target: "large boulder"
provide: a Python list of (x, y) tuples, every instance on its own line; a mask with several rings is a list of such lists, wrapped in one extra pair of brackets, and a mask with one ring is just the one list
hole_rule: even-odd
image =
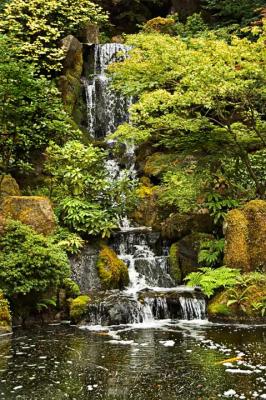
[(266, 271), (266, 201), (262, 200), (254, 200), (249, 202), (241, 209), (235, 209), (230, 211), (227, 215), (225, 225), (225, 240), (226, 238), (224, 263), (229, 267), (234, 268), (238, 268), (246, 272), (253, 271), (257, 269)]
[(20, 190), (18, 185), (16, 181), (12, 176), (8, 175), (4, 175), (3, 177), (0, 177), (0, 197), (11, 196), (20, 196)]
[(59, 90), (61, 91), (64, 104), (68, 112), (73, 115), (78, 123), (79, 115), (78, 117), (79, 102), (80, 100), (82, 87), (81, 82), (81, 77), (83, 69), (83, 46), (77, 38), (76, 39), (73, 35), (69, 35), (62, 40), (62, 47), (65, 52), (65, 58), (63, 61), (63, 74), (59, 78), (58, 82)]
[(97, 25), (89, 23), (87, 23), (78, 33), (78, 35), (77, 35), (79, 39), (82, 43), (91, 44), (98, 44), (99, 42), (99, 28)]
[(51, 202), (48, 198), (39, 196), (9, 196), (5, 197), (1, 205), (2, 215), (6, 218), (10, 218), (14, 220), (18, 220), (27, 225), (31, 226), (36, 232), (48, 235), (52, 233), (56, 227), (55, 215), (54, 214)]

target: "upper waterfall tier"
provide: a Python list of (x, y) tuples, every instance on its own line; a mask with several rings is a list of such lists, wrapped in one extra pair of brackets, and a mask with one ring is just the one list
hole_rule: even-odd
[(128, 121), (129, 117), (128, 109), (132, 101), (111, 89), (110, 80), (106, 73), (108, 66), (115, 62), (121, 61), (127, 57), (130, 47), (122, 44), (114, 43), (93, 45), (87, 55), (88, 59), (86, 64), (88, 69), (86, 73), (87, 78), (83, 78), (83, 82), (85, 90), (87, 109), (87, 123), (89, 133), (96, 138), (104, 137), (109, 133), (113, 133), (121, 123)]

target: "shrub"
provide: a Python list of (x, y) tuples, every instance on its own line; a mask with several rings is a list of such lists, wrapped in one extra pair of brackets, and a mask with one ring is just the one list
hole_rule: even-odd
[(106, 21), (107, 17), (102, 11), (100, 7), (88, 0), (59, 0), (55, 1), (49, 0), (13, 0), (8, 3), (4, 9), (0, 24), (1, 31), (12, 35), (21, 43), (20, 54), (26, 61), (37, 62), (43, 71), (60, 71), (62, 67), (62, 60), (64, 57), (64, 51), (59, 45), (61, 39), (68, 34), (74, 33), (88, 23), (94, 23)]
[(66, 253), (57, 245), (52, 242), (51, 239), (35, 232), (29, 227), (17, 221), (10, 221), (6, 226), (4, 235), (0, 237), (0, 289), (9, 297), (20, 295), (25, 295), (33, 292), (39, 294), (44, 293), (47, 289), (55, 288), (62, 284), (63, 279), (70, 276), (70, 265)]

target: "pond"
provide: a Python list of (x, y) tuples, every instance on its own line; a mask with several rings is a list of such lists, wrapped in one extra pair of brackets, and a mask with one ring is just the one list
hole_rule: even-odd
[[(65, 325), (51, 326), (39, 329), (25, 330), (17, 329), (12, 336), (4, 336), (0, 338), (0, 399), (55, 400), (63, 399), (80, 400), (115, 400), (172, 400), (176, 399), (205, 400), (229, 398), (250, 399), (266, 399), (266, 334), (265, 327), (231, 325), (225, 326), (205, 322), (197, 323), (180, 321), (176, 323), (165, 321), (161, 324), (158, 320), (153, 326), (127, 326), (108, 329), (95, 327), (93, 331)], [(238, 358), (223, 365), (221, 361), (233, 358)]]

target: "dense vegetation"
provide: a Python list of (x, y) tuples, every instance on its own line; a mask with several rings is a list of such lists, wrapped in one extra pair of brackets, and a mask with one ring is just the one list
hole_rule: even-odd
[[(199, 263), (202, 269), (188, 277), (191, 283), (202, 285), (207, 295), (212, 295), (217, 289), (235, 286), (241, 289), (240, 272), (222, 266), (224, 241), (222, 227), (226, 213), (252, 199), (265, 199), (266, 182), (265, 61), (265, 26), (261, 20), (263, 1), (206, 0), (193, 2), (184, 10), (177, 1), (154, 0), (136, 1), (99, 1), (95, 3), (87, 0), (8, 0), (0, 4), (0, 186), (4, 176), (10, 174), (20, 181), (23, 194), (46, 195), (52, 200), (60, 228), (52, 235), (45, 237), (18, 222), (8, 221), (0, 237), (0, 289), (14, 305), (37, 310), (56, 304), (54, 297), (60, 287), (69, 291), (69, 296), (79, 294), (71, 281), (67, 252), (79, 252), (85, 240), (109, 237), (118, 226), (120, 217), (130, 213), (134, 217), (143, 203), (147, 202), (158, 215), (160, 229), (171, 230), (171, 220), (176, 216), (208, 212), (214, 221), (213, 239), (201, 244)], [(65, 55), (62, 39), (70, 34), (80, 38), (80, 32), (90, 24), (98, 24), (104, 40), (111, 41), (110, 34), (133, 33), (121, 39), (131, 46), (130, 56), (124, 61), (112, 65), (109, 70), (115, 90), (134, 97), (130, 121), (118, 127), (111, 137), (117, 141), (117, 154), (123, 152), (125, 143), (136, 144), (140, 184), (133, 182), (126, 173), (113, 182), (106, 166), (108, 155), (105, 142), (94, 142), (73, 120), (63, 102), (58, 86), (58, 79), (62, 73)], [(104, 267), (104, 253), (100, 269), (108, 288), (111, 279)], [(227, 306), (235, 305), (231, 291)], [(251, 277), (251, 282), (264, 280), (261, 276)], [(77, 305), (71, 302), (73, 320)], [(123, 285), (120, 281), (114, 286), (122, 287), (127, 279), (123, 276)], [(88, 298), (79, 300), (85, 308)]]

